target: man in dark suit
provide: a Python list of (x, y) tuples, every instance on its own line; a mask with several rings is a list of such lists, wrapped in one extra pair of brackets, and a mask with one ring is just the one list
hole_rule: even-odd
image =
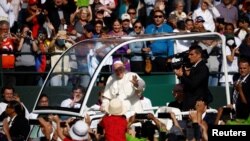
[(183, 110), (188, 110), (193, 109), (195, 108), (195, 104), (198, 99), (202, 99), (205, 101), (204, 102), (208, 103), (212, 102), (212, 96), (208, 88), (208, 84), (209, 72), (208, 68), (203, 60), (203, 52), (201, 47), (197, 45), (193, 45), (189, 48), (189, 52), (188, 57), (190, 62), (193, 66), (191, 67), (190, 72), (185, 69), (183, 69), (183, 67), (179, 69), (174, 69), (175, 73), (180, 80), (181, 82), (184, 86), (184, 93)]
[(8, 117), (5, 118), (3, 122), (3, 130), (5, 133), (7, 140), (18, 141), (22, 141), (26, 140), (30, 130), (30, 126), (28, 121), (25, 117), (24, 113), (25, 113), (23, 108), (21, 104), (17, 101), (13, 101), (15, 100), (9, 102), (6, 108), (6, 112), (8, 116)]
[(250, 61), (244, 58), (241, 58), (238, 65), (239, 69), (239, 74), (234, 75), (233, 79), (235, 83), (232, 98), (232, 103), (235, 104), (236, 112), (236, 118), (240, 118), (245, 119), (249, 117), (250, 111), (250, 76), (249, 78), (250, 70)]

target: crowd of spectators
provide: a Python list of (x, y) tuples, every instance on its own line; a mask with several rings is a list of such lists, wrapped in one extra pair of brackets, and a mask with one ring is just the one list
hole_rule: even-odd
[[(218, 32), (226, 36), (227, 42), (227, 46), (226, 50), (228, 70), (231, 74), (238, 71), (237, 60), (239, 55), (249, 56), (249, 51), (247, 42), (249, 26), (249, 12), (250, 2), (246, 0), (237, 1), (233, 0), (193, 0), (192, 2), (185, 0), (176, 0), (172, 1), (162, 0), (137, 0), (133, 1), (129, 0), (112, 0), (108, 1), (98, 0), (94, 0), (86, 2), (76, 2), (72, 0), (55, 0), (51, 1), (27, 0), (20, 1), (16, 0), (3, 0), (0, 6), (1, 16), (0, 14), (1, 22), (0, 26), (2, 59), (2, 68), (4, 72), (4, 83), (14, 85), (37, 85), (42, 83), (46, 76), (46, 72), (55, 64), (60, 54), (77, 42), (85, 39), (98, 38), (104, 38), (118, 36), (149, 34), (179, 32), (183, 33), (188, 32)], [(187, 40), (159, 40), (161, 41), (135, 43), (125, 46), (117, 51), (119, 53), (130, 54), (134, 56), (122, 59), (127, 65), (128, 70), (140, 72), (147, 71), (159, 72), (172, 71), (171, 65), (171, 61), (168, 57), (176, 53), (187, 51), (190, 46), (193, 42), (197, 42), (202, 48), (207, 50), (210, 57), (207, 64), (210, 72), (223, 72), (222, 64), (221, 51), (221, 42), (212, 40), (195, 41)], [(62, 76), (59, 74), (51, 78), (51, 86), (67, 85), (70, 78), (66, 75)], [(225, 85), (225, 79), (223, 75), (211, 74), (210, 77), (209, 85)], [(67, 73), (72, 66), (68, 60), (73, 59), (65, 57), (64, 70)], [(145, 63), (144, 58), (150, 58), (151, 62)], [(229, 81), (232, 85), (232, 75), (229, 75)], [(62, 68), (58, 68), (54, 71), (62, 71)], [(65, 82), (60, 82), (63, 76)], [(16, 71), (16, 75), (12, 74)]]

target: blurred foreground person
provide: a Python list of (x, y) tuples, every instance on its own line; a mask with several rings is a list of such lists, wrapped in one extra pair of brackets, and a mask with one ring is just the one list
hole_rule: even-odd
[(25, 112), (22, 106), (19, 102), (15, 101), (10, 101), (7, 106), (6, 111), (8, 117), (4, 119), (3, 124), (3, 130), (6, 137), (8, 141), (22, 141), (26, 140), (30, 130), (30, 126), (28, 121), (25, 117)]

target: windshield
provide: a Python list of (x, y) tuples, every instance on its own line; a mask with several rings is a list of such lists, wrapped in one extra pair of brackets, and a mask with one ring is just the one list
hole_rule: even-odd
[[(75, 106), (74, 108), (66, 106), (62, 102), (73, 97), (74, 93), (74, 87), (79, 85), (83, 87), (83, 92), (82, 98), (86, 97), (86, 93), (90, 82), (98, 66), (102, 61), (109, 51), (116, 46), (129, 39), (113, 38), (108, 39), (100, 39), (86, 40), (78, 43), (67, 50), (63, 55), (57, 54), (51, 56), (51, 62), (54, 66), (50, 72), (48, 77), (40, 93), (45, 94), (49, 96), (49, 107), (39, 106), (37, 102), (34, 110), (47, 113), (48, 112), (57, 113), (59, 110), (64, 111), (69, 114), (79, 113), (81, 108), (81, 103), (79, 106)], [(103, 66), (112, 64), (112, 58), (111, 56), (104, 62)], [(56, 86), (52, 83), (55, 81), (60, 81), (60, 86)], [(88, 106), (96, 102), (94, 101), (89, 101)], [(80, 100), (79, 103), (83, 101), (83, 99)], [(121, 55), (120, 53), (115, 55)], [(53, 91), (52, 89), (51, 85), (53, 87)]]

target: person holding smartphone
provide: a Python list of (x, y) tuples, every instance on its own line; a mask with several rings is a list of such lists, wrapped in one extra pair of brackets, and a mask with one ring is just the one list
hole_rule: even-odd
[(8, 21), (3, 20), (1, 21), (0, 22), (0, 51), (4, 53), (2, 54), (1, 55), (1, 61), (2, 65), (1, 65), (3, 73), (3, 81), (4, 85), (14, 85), (16, 80), (13, 74), (9, 74), (6, 72), (10, 72), (14, 71), (15, 65), (15, 60), (16, 58), (14, 54), (16, 50), (18, 42), (17, 38), (10, 33), (10, 25)]
[[(22, 52), (16, 57), (15, 67), (15, 71), (17, 72), (21, 72), (18, 74), (16, 76), (16, 85), (31, 86), (37, 85), (37, 74), (34, 74), (35, 71), (36, 73), (35, 61), (35, 57), (38, 50), (38, 46), (34, 38), (31, 30), (28, 25), (24, 25), (21, 29), (21, 33), (20, 38), (19, 45), (17, 49), (18, 52)], [(26, 74), (21, 73), (22, 72), (26, 72)], [(30, 72), (32, 73), (27, 73)]]

